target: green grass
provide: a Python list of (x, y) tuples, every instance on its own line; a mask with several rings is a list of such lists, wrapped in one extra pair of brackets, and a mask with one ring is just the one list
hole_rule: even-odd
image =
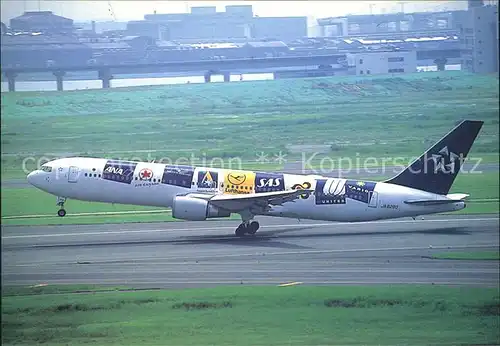
[[(436, 73), (422, 73), (393, 77), (381, 76), (368, 78), (352, 77), (337, 77), (231, 83), (161, 86), (79, 91), (3, 93), (1, 97), (2, 109), (2, 177), (23, 177), (22, 164), (27, 157), (50, 159), (62, 155), (81, 155), (162, 160), (197, 157), (190, 162), (197, 165), (211, 165), (214, 157), (222, 158), (227, 167), (230, 158), (236, 157), (246, 162), (255, 160), (258, 152), (267, 153), (271, 167), (276, 166), (272, 156), (280, 151), (287, 154), (287, 160), (300, 159), (307, 146), (318, 145), (325, 147), (329, 156), (369, 157), (396, 156), (410, 157), (418, 155), (448, 131), (457, 122), (463, 119), (483, 119), (485, 124), (470, 154), (471, 158), (488, 154), (491, 160), (498, 162), (492, 154), (499, 153), (498, 128), (498, 79), (493, 76), (481, 76), (449, 71)], [(36, 165), (31, 160), (26, 169), (33, 169)]]
[(430, 257), (434, 259), (441, 259), (464, 260), (500, 260), (500, 251), (481, 251), (479, 252), (446, 252), (434, 254)]
[(66, 294), (2, 297), (2, 344), (24, 344), (47, 343), (51, 345), (81, 345), (85, 344), (110, 345), (259, 345), (380, 344), (384, 345), (405, 344), (418, 345), (441, 344), (496, 344), (500, 342), (498, 290), (493, 289), (434, 286), (324, 287), (297, 286), (291, 287), (252, 287), (239, 286), (208, 289), (195, 289), (70, 295)]

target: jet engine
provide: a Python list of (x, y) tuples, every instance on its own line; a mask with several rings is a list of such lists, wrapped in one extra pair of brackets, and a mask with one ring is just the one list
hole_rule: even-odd
[(177, 196), (173, 198), (172, 211), (172, 215), (174, 218), (192, 221), (202, 221), (211, 218), (228, 217), (232, 214), (230, 212), (211, 205), (210, 202), (202, 199), (194, 198), (186, 196)]

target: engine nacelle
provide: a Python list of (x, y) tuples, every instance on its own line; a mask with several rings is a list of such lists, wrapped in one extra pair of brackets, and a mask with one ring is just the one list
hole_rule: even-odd
[(184, 196), (177, 196), (173, 198), (172, 211), (172, 215), (174, 218), (192, 221), (202, 221), (211, 218), (228, 217), (232, 214), (229, 211), (223, 210), (212, 205), (208, 201), (201, 199)]

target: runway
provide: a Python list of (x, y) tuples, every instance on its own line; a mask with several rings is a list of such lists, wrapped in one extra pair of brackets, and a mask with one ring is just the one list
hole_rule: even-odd
[(72, 283), (158, 288), (204, 287), (233, 284), (256, 285), (275, 285), (288, 282), (300, 282), (307, 285), (348, 284), (389, 284), (406, 283), (499, 286), (499, 261), (436, 260), (425, 257), (445, 251), (499, 250), (499, 215), (467, 216), (429, 216), (422, 220), (402, 219), (351, 224), (305, 221), (266, 217), (258, 218), (262, 226), (256, 237), (236, 238), (233, 233), (238, 221), (176, 222), (142, 224), (26, 227), (22, 226), (2, 226), (2, 285), (22, 285)]

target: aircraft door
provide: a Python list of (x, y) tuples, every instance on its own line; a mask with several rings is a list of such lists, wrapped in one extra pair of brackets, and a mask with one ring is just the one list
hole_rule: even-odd
[(79, 173), (79, 168), (74, 166), (70, 166), (72, 167), (69, 167), (68, 178), (68, 182), (72, 183), (76, 183), (78, 181)]
[(371, 198), (370, 198), (368, 206), (374, 208), (376, 208), (378, 203), (378, 193), (374, 191), (371, 194)]

